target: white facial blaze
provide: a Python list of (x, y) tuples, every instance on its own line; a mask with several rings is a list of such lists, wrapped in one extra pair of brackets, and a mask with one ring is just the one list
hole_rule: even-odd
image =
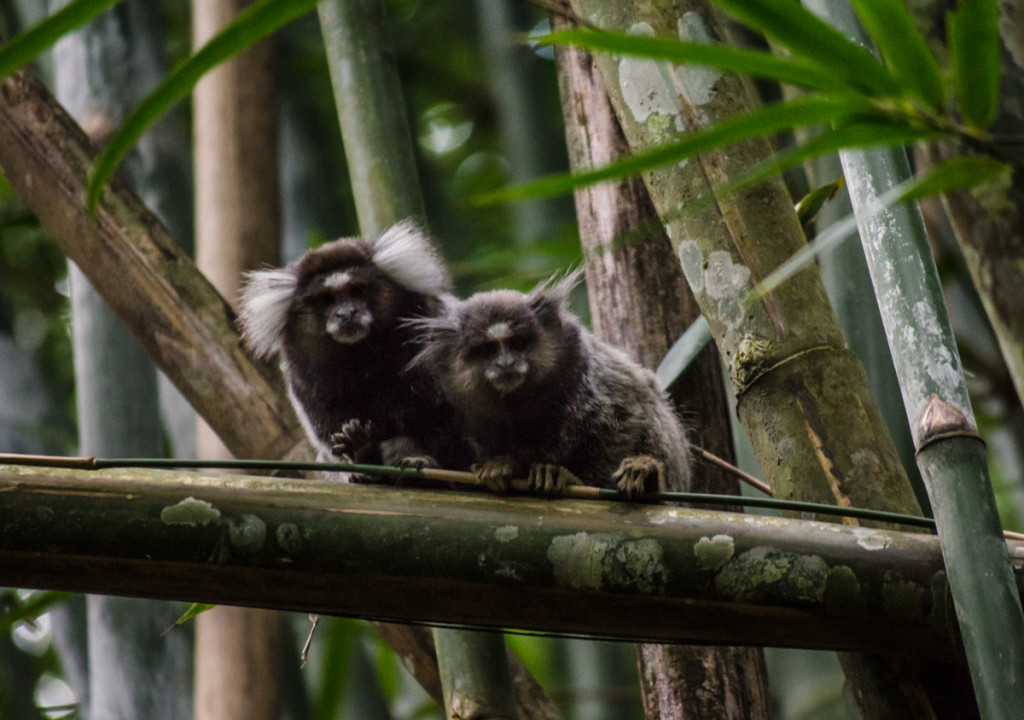
[(351, 273), (347, 270), (344, 271), (336, 272), (332, 274), (325, 279), (323, 284), (325, 288), (334, 289), (340, 289), (347, 285), (352, 279)]
[(508, 323), (502, 322), (491, 325), (486, 332), (486, 337), (491, 340), (498, 341), (503, 341), (508, 339), (512, 336), (512, 332)]

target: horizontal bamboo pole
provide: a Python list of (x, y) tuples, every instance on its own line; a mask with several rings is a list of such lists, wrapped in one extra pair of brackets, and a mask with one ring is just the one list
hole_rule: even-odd
[[(675, 507), (519, 497), (500, 499), (485, 493), (403, 490), (327, 482), (130, 469), (89, 471), (0, 465), (0, 585), (290, 609), (390, 621), (440, 623), (589, 635), (622, 639), (846, 649), (956, 660), (960, 652), (938, 544), (935, 536)], [(1024, 578), (1024, 543), (1010, 542), (1018, 583)]]

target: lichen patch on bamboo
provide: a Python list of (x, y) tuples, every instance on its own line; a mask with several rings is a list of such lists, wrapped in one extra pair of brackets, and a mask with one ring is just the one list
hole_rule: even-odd
[(495, 538), (498, 542), (505, 543), (512, 541), (518, 538), (519, 530), (517, 526), (511, 525), (507, 525), (495, 529), (494, 534)]
[[(696, 65), (680, 65), (674, 69), (682, 84), (687, 102), (694, 106), (702, 106), (714, 100), (714, 86), (721, 77), (721, 72), (711, 67)], [(678, 32), (680, 40), (698, 43), (711, 44), (713, 40), (703, 19), (699, 13), (691, 11), (683, 14), (678, 23)]]
[[(685, 240), (678, 243), (677, 255), (687, 280), (694, 294), (699, 295), (704, 293), (704, 275), (703, 270), (704, 256), (697, 242), (693, 240)], [(665, 227), (671, 227), (671, 223)]]
[(575, 588), (598, 590), (634, 590), (646, 594), (663, 594), (668, 581), (669, 571), (664, 562), (664, 552), (660, 542), (650, 538), (628, 539), (621, 533), (581, 533), (559, 536), (552, 539), (547, 555), (553, 566), (555, 579), (560, 584)]
[(852, 533), (855, 538), (858, 545), (866, 550), (870, 551), (883, 550), (889, 547), (893, 541), (892, 537), (886, 533), (868, 528), (853, 528)]
[(742, 602), (800, 601), (821, 602), (827, 588), (830, 568), (821, 556), (792, 553), (766, 547), (756, 547), (741, 554), (726, 564), (716, 577), (715, 584), (720, 597)]
[[(622, 58), (618, 68), (618, 79), (623, 99), (637, 123), (648, 124), (653, 119), (667, 139), (667, 131), (671, 128), (680, 133), (684, 130), (681, 105), (676, 91), (668, 74), (668, 64), (651, 60), (634, 58)], [(641, 22), (633, 25), (629, 30), (629, 34), (653, 37), (655, 32), (649, 24)], [(664, 119), (670, 120), (665, 124)]]
[(919, 584), (904, 578), (893, 572), (887, 572), (885, 578), (882, 593), (883, 604), (887, 613), (892, 616), (913, 619), (922, 618), (927, 615), (926, 609), (931, 605), (931, 588), (927, 590)]
[(236, 520), (229, 520), (229, 537), (232, 545), (243, 552), (254, 553), (262, 548), (266, 539), (267, 530), (265, 522), (256, 515), (245, 513)]
[(735, 542), (731, 535), (719, 534), (712, 537), (703, 536), (694, 546), (694, 553), (697, 559), (698, 568), (705, 570), (717, 570), (733, 557), (735, 550)]
[(193, 497), (189, 497), (176, 504), (163, 508), (161, 512), (161, 520), (167, 525), (204, 525), (219, 520), (221, 512), (207, 501), (197, 499)]

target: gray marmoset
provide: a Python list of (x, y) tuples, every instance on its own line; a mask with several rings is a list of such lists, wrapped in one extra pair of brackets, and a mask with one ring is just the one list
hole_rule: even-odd
[(424, 335), (423, 346), (413, 363), (434, 373), (449, 399), (459, 411), (481, 464), (473, 467), (479, 481), (496, 491), (507, 490), (509, 478), (527, 476), (534, 492), (554, 492), (569, 484), (615, 487), (632, 498), (642, 491), (687, 489), (691, 475), (691, 456), (685, 430), (653, 374), (636, 363), (621, 351), (595, 337), (567, 308), (567, 294), (580, 275), (576, 274), (526, 294), (505, 290), (479, 293), (464, 301), (450, 300), (445, 313), (411, 323)]
[(424, 369), (409, 366), (419, 348), (406, 320), (437, 314), (449, 285), (448, 273), (425, 231), (409, 220), (392, 227), (376, 239), (343, 238), (314, 249), (282, 268), (249, 272), (242, 292), (240, 317), (244, 340), (258, 357), (279, 356), (290, 399), (320, 459), (331, 459), (333, 454), (346, 454), (353, 462), (467, 467), (472, 459), (440, 390)]

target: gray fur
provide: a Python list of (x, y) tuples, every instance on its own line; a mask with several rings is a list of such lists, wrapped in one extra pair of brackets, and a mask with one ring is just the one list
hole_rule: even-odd
[[(575, 274), (525, 294), (504, 290), (480, 293), (462, 302), (450, 300), (443, 315), (415, 323), (425, 337), (425, 347), (414, 360), (436, 374), (449, 400), (460, 411), (481, 463), (501, 458), (515, 477), (538, 476), (538, 464), (563, 466), (585, 484), (624, 489), (637, 492), (637, 481), (651, 489), (655, 479), (666, 489), (682, 490), (690, 486), (691, 456), (685, 430), (652, 373), (588, 331), (566, 307), (566, 296), (579, 276)], [(641, 480), (623, 481), (632, 470)], [(653, 479), (654, 467), (664, 475)]]

